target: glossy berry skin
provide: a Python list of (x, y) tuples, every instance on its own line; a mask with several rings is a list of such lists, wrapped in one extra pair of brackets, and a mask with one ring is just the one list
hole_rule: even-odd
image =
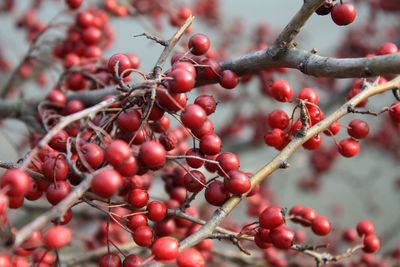
[(121, 265), (121, 260), (117, 253), (110, 253), (102, 256), (98, 259), (99, 267), (120, 267)]
[(389, 109), (389, 115), (393, 122), (399, 123), (400, 121), (400, 101), (392, 104)]
[(356, 10), (353, 4), (349, 2), (344, 2), (343, 4), (339, 3), (335, 4), (332, 9), (331, 12), (331, 16), (336, 25), (342, 26), (347, 25), (353, 22), (356, 17)]
[(186, 174), (185, 173), (183, 182), (186, 189), (187, 190), (190, 192), (197, 192), (201, 191), (206, 183), (206, 181), (205, 177), (202, 172), (195, 170), (193, 170)]
[(340, 130), (340, 125), (339, 121), (336, 121), (334, 122), (329, 126), (327, 130), (324, 131), (324, 134), (328, 136), (336, 135)]
[(206, 118), (206, 119), (201, 127), (195, 129), (191, 129), (192, 132), (196, 137), (201, 138), (206, 135), (210, 135), (212, 134), (214, 130), (214, 126), (212, 121), (210, 119)]
[(78, 9), (81, 5), (83, 1), (84, 0), (65, 0), (65, 2), (71, 10), (72, 9)]
[(339, 145), (338, 150), (341, 155), (345, 157), (352, 157), (356, 155), (359, 151), (359, 146), (358, 142), (352, 139), (344, 139), (340, 141)]
[(161, 168), (165, 165), (166, 159), (166, 152), (163, 146), (159, 143), (155, 141), (146, 141), (141, 145), (139, 153), (139, 158), (142, 163), (148, 168), (152, 170), (157, 170)]
[(323, 236), (328, 234), (330, 232), (331, 228), (331, 224), (329, 219), (323, 216), (320, 216), (318, 217), (312, 221), (312, 225), (311, 226), (312, 230), (315, 234)]
[(277, 128), (283, 130), (289, 125), (289, 118), (287, 114), (282, 110), (278, 109), (276, 110), (275, 110), (270, 113), (269, 114), (267, 118), (269, 126), (272, 128)]
[(394, 43), (388, 42), (381, 46), (378, 50), (378, 55), (385, 55), (389, 54), (398, 53), (398, 48)]
[(275, 80), (271, 86), (270, 91), (272, 96), (278, 101), (283, 102), (287, 102), (292, 98), (293, 94), (293, 90), (292, 86), (286, 81), (284, 80)]
[(71, 188), (69, 184), (67, 182), (63, 181), (58, 181), (57, 183), (53, 183), (47, 188), (46, 195), (47, 200), (53, 205), (56, 205), (67, 196), (71, 192)]
[(161, 237), (155, 241), (152, 247), (152, 253), (157, 261), (167, 261), (175, 259), (179, 254), (179, 245), (178, 241), (174, 238), (170, 237)]
[(356, 229), (359, 236), (362, 237), (364, 235), (369, 236), (367, 235), (372, 235), (374, 231), (374, 226), (372, 222), (368, 220), (364, 220), (360, 222), (357, 225)]
[(293, 242), (295, 237), (294, 232), (287, 228), (282, 226), (279, 227), (275, 228), (274, 227), (271, 231), (269, 236), (272, 244), (277, 248), (284, 249), (289, 249)]
[(316, 219), (318, 216), (317, 212), (314, 209), (310, 208), (303, 208), (299, 214), (304, 220), (301, 220), (300, 222), (302, 225), (307, 227), (312, 225), (312, 221)]
[[(118, 74), (119, 76), (127, 69), (131, 68), (131, 63), (130, 59), (127, 55), (120, 53), (119, 53), (111, 56), (108, 62), (108, 70), (114, 77), (115, 73), (115, 66), (117, 63), (118, 61)], [(127, 72), (125, 72), (124, 77), (128, 76), (130, 74)]]
[(136, 69), (138, 68), (140, 64), (140, 60), (138, 56), (134, 54), (130, 53), (131, 54), (127, 54), (127, 55), (129, 59), (131, 64), (131, 68)]
[(174, 64), (173, 63), (172, 70), (179, 69), (183, 69), (187, 71), (192, 74), (193, 77), (196, 77), (196, 70), (192, 63), (183, 61), (181, 61)]
[(188, 92), (194, 87), (195, 83), (195, 76), (191, 73), (185, 69), (181, 68), (176, 68), (178, 69), (173, 70), (168, 76), (174, 79), (169, 81), (169, 89), (174, 93), (184, 93)]
[(230, 195), (229, 191), (225, 189), (223, 182), (216, 180), (209, 184), (205, 191), (205, 197), (208, 203), (215, 206), (220, 206), (225, 203), (226, 200), (229, 199)]
[(238, 75), (234, 72), (230, 70), (225, 70), (221, 72), (221, 78), (219, 82), (219, 83), (223, 88), (228, 89), (232, 89), (236, 87), (239, 82), (239, 80)]
[(219, 77), (221, 71), (220, 66), (218, 62), (212, 59), (209, 58), (204, 60), (199, 64), (204, 65), (208, 67), (202, 67), (198, 68), (198, 76), (200, 80), (209, 81), (216, 81), (220, 78)]
[[(310, 103), (306, 103), (306, 107), (310, 109), (311, 108), (315, 107), (314, 105), (316, 105), (318, 102), (319, 97), (318, 96), (317, 92), (311, 88), (303, 88), (298, 94), (297, 98), (304, 100)], [(313, 105), (311, 104), (315, 104)]]
[(149, 198), (149, 196), (147, 192), (141, 189), (136, 188), (131, 191), (128, 196), (128, 202), (135, 208), (141, 208), (147, 205)]
[(216, 104), (215, 98), (209, 95), (199, 95), (195, 100), (194, 104), (196, 104), (202, 107), (206, 113), (207, 117), (208, 116), (215, 112), (217, 103)]
[(273, 229), (280, 226), (285, 223), (285, 221), (283, 215), (282, 208), (275, 206), (271, 206), (267, 208), (260, 214), (259, 219), (260, 228), (261, 227), (267, 229)]
[[(146, 216), (143, 214), (138, 214), (130, 216), (127, 223), (127, 227), (133, 231), (137, 228), (141, 226), (147, 226), (148, 221)], [(138, 212), (134, 212), (132, 213), (136, 213)]]
[(204, 267), (205, 265), (205, 260), (202, 254), (196, 249), (192, 248), (188, 248), (188, 249), (183, 250), (179, 255), (177, 259), (177, 263), (179, 267)]
[(123, 183), (121, 175), (116, 171), (112, 169), (104, 169), (95, 175), (92, 181), (92, 183), (91, 187), (93, 192), (99, 196), (105, 198), (109, 198), (121, 187)]
[(380, 247), (380, 243), (379, 238), (373, 235), (368, 235), (368, 237), (367, 235), (363, 241), (363, 245), (364, 245), (362, 249), (365, 253), (372, 253), (376, 252), (379, 248)]
[[(239, 169), (240, 165), (240, 163), (239, 159), (235, 154), (228, 152), (224, 152), (220, 154), (219, 154), (216, 159), (219, 163), (224, 172), (227, 173), (232, 170), (236, 170)], [(218, 174), (222, 176), (226, 176), (225, 175), (218, 167)]]
[(281, 146), (282, 143), (283, 145), (284, 139), (284, 133), (281, 129), (277, 128), (276, 128), (271, 131), (269, 131), (265, 134), (264, 138), (264, 142), (269, 146), (277, 147)]
[(70, 243), (72, 235), (70, 230), (69, 228), (65, 226), (60, 225), (58, 226), (54, 226), (47, 231), (44, 237), (44, 239), (45, 247), (50, 250), (57, 249), (59, 249)]
[(119, 127), (126, 131), (135, 131), (139, 129), (141, 122), (141, 117), (140, 113), (137, 110), (131, 109), (124, 111), (120, 113), (117, 119), (117, 120)]
[(320, 134), (317, 134), (312, 137), (302, 145), (306, 149), (310, 150), (314, 150), (318, 148), (321, 144), (322, 143), (322, 139)]
[(342, 236), (342, 239), (350, 243), (352, 243), (356, 242), (357, 238), (358, 238), (358, 234), (355, 228), (349, 228), (345, 230)]
[(27, 172), (24, 171), (19, 169), (7, 169), (1, 178), (1, 180), (0, 184), (1, 188), (8, 187), (9, 187), (7, 194), (9, 196), (23, 196), (30, 190), (31, 184), (32, 182), (30, 177)]
[(358, 139), (362, 139), (366, 137), (368, 135), (369, 131), (369, 126), (365, 121), (359, 120), (353, 120), (348, 126), (347, 131), (348, 129), (348, 134), (352, 137)]
[(251, 187), (251, 182), (249, 178), (244, 172), (237, 170), (232, 170), (228, 172), (228, 177), (224, 177), (224, 185), (227, 190), (231, 193), (236, 195), (240, 195), (245, 193), (249, 191)]
[(49, 146), (52, 148), (61, 152), (64, 152), (66, 148), (66, 146), (67, 140), (69, 136), (67, 132), (64, 130), (60, 130), (57, 134), (52, 137), (49, 143)]
[(200, 106), (196, 104), (188, 104), (184, 109), (181, 114), (181, 119), (183, 124), (187, 127), (191, 129), (195, 129), (201, 127), (204, 122), (205, 122), (206, 118), (206, 114), (203, 108)]
[(159, 201), (151, 201), (147, 206), (147, 214), (148, 218), (152, 221), (161, 221), (165, 217), (167, 210), (165, 204)]
[(153, 229), (148, 226), (140, 226), (136, 228), (133, 234), (133, 238), (136, 244), (143, 247), (147, 247), (151, 245), (153, 240)]
[(209, 134), (202, 136), (202, 137), (200, 141), (200, 151), (206, 155), (214, 155), (219, 153), (221, 149), (222, 143), (222, 142), (218, 135), (214, 134)]
[(202, 55), (206, 53), (210, 46), (210, 41), (208, 37), (206, 35), (202, 34), (195, 34), (189, 39), (188, 46), (190, 50), (191, 48), (191, 53), (195, 55)]
[[(192, 149), (194, 148), (187, 150), (185, 154), (186, 158), (186, 161), (189, 166), (193, 168), (199, 168), (204, 165), (204, 161), (201, 159), (205, 157), (204, 156), (199, 150), (200, 149)], [(191, 158), (193, 157), (198, 157), (196, 158)]]
[(105, 153), (105, 157), (106, 161), (116, 168), (120, 168), (123, 164), (132, 154), (131, 150), (129, 146), (125, 141), (116, 139), (118, 140), (116, 140), (112, 141), (106, 148)]
[(93, 169), (96, 169), (101, 166), (104, 160), (104, 152), (102, 148), (98, 145), (93, 143), (87, 143), (82, 146), (81, 150), (84, 155), (85, 159)]
[(34, 254), (33, 260), (35, 263), (39, 263), (40, 262), (48, 264), (50, 267), (55, 261), (55, 257), (50, 251), (46, 251), (42, 250), (37, 252)]
[(131, 254), (127, 256), (123, 262), (123, 263), (122, 267), (141, 267), (143, 262), (143, 261), (139, 256), (134, 254)]

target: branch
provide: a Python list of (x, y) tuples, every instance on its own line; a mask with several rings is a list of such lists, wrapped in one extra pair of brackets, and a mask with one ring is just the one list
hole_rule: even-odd
[[(286, 162), (295, 151), (300, 148), (302, 144), (309, 140), (310, 138), (326, 129), (335, 121), (347, 114), (349, 107), (354, 106), (361, 102), (365, 99), (369, 97), (400, 86), (400, 75), (398, 77), (382, 85), (372, 86), (368, 87), (343, 105), (336, 111), (325, 119), (307, 130), (306, 134), (302, 137), (296, 137), (273, 159), (265, 166), (251, 177), (251, 188), (248, 192), (270, 175), (274, 171), (279, 168), (282, 162)], [(226, 217), (240, 202), (247, 194), (247, 192), (241, 196), (234, 196), (227, 200), (220, 208), (215, 211), (213, 215), (204, 226), (195, 233), (180, 242), (180, 251), (190, 247), (191, 247), (211, 235), (213, 231)]]

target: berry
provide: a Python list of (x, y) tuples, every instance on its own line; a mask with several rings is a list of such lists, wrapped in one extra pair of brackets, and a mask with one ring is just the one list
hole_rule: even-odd
[(201, 127), (205, 121), (206, 119), (206, 114), (203, 108), (200, 106), (196, 104), (188, 104), (184, 109), (181, 114), (181, 119), (183, 124), (187, 127), (191, 129), (195, 129)]
[(372, 222), (368, 220), (363, 220), (357, 224), (357, 232), (360, 237), (362, 237), (364, 235), (369, 236), (367, 235), (372, 235), (374, 231), (374, 226)]
[[(306, 103), (306, 107), (310, 109), (315, 107), (314, 105), (316, 105), (318, 102), (318, 94), (311, 88), (303, 88), (298, 94), (297, 98), (304, 100), (310, 103)], [(315, 104), (313, 105), (311, 104)]]
[(227, 173), (232, 170), (236, 170), (239, 169), (240, 165), (240, 163), (239, 158), (234, 154), (229, 152), (225, 152), (220, 154), (219, 154), (216, 159), (219, 163), (224, 172), (221, 171), (219, 167), (218, 170), (218, 174), (222, 176), (225, 176), (225, 173)]
[(147, 247), (151, 245), (152, 244), (153, 236), (153, 232), (151, 227), (144, 225), (145, 226), (140, 226), (136, 228), (133, 234), (133, 238), (136, 244), (143, 247)]
[(272, 206), (267, 208), (260, 214), (259, 219), (260, 227), (268, 229), (273, 229), (282, 225), (285, 221), (283, 215), (282, 208), (276, 206)]
[(161, 237), (155, 241), (152, 247), (152, 253), (157, 261), (166, 261), (175, 259), (178, 256), (179, 252), (179, 245), (178, 241), (174, 238), (170, 237)]
[(213, 133), (214, 127), (214, 126), (211, 120), (207, 118), (206, 119), (202, 126), (198, 128), (194, 129), (191, 129), (192, 132), (196, 137), (201, 138), (206, 135), (210, 135)]
[(30, 190), (31, 184), (32, 182), (30, 177), (27, 172), (24, 171), (19, 169), (9, 169), (2, 175), (0, 184), (1, 188), (8, 187), (7, 195), (10, 196), (22, 196), (22, 197)]
[(147, 192), (141, 189), (136, 188), (131, 191), (128, 196), (128, 201), (134, 208), (138, 208), (138, 209), (143, 207), (146, 206), (149, 199), (149, 196)]
[(219, 82), (220, 85), (224, 88), (228, 89), (232, 89), (236, 87), (239, 81), (238, 75), (234, 72), (230, 70), (225, 70), (221, 72), (221, 78)]
[(363, 241), (363, 248), (362, 248), (364, 252), (368, 253), (372, 253), (376, 252), (379, 248), (380, 247), (380, 243), (379, 238), (373, 235), (368, 235)]
[(188, 92), (194, 87), (195, 83), (195, 76), (191, 73), (185, 69), (181, 68), (174, 69), (168, 76), (174, 79), (169, 81), (169, 87), (172, 93), (184, 93)]
[(322, 139), (320, 134), (317, 134), (312, 137), (307, 141), (303, 144), (303, 146), (305, 149), (312, 150), (316, 149), (321, 145)]
[(161, 168), (165, 165), (166, 159), (166, 152), (163, 146), (159, 143), (155, 141), (146, 141), (141, 145), (139, 153), (139, 158), (142, 163), (148, 168), (152, 170), (157, 170)]
[(311, 226), (312, 230), (315, 234), (323, 236), (328, 234), (330, 232), (331, 228), (331, 224), (328, 218), (324, 217), (325, 216), (321, 216), (319, 217), (318, 217), (312, 221), (312, 225)]
[(121, 265), (121, 260), (117, 253), (110, 253), (102, 256), (98, 259), (99, 267), (120, 267)]
[(200, 64), (206, 66), (198, 68), (198, 72), (199, 78), (200, 80), (209, 81), (216, 81), (220, 78), (219, 77), (221, 71), (219, 63), (217, 61), (207, 58), (209, 59), (202, 60), (200, 63)]
[(378, 50), (378, 55), (385, 55), (389, 54), (398, 53), (398, 48), (394, 43), (388, 42), (381, 46)]
[(150, 220), (155, 221), (160, 221), (165, 217), (167, 210), (165, 204), (159, 201), (151, 201), (147, 206), (147, 215)]
[[(194, 149), (192, 148), (187, 151), (185, 155), (189, 157), (186, 157), (186, 161), (189, 166), (193, 168), (200, 168), (202, 165), (203, 167), (204, 161), (200, 159), (204, 157), (202, 153), (198, 150), (200, 149)], [(193, 157), (193, 156), (198, 158), (190, 158)]]
[(53, 104), (62, 105), (60, 106), (65, 106), (67, 102), (67, 99), (65, 95), (62, 91), (55, 89), (54, 89), (47, 94), (46, 99), (47, 100)]
[[(115, 73), (115, 67), (118, 62), (118, 74), (119, 76), (126, 70), (132, 67), (130, 59), (127, 55), (119, 53), (111, 56), (108, 62), (108, 70), (114, 77)], [(129, 72), (125, 72), (124, 77), (127, 77), (129, 74)]]
[(271, 243), (277, 248), (284, 249), (289, 249), (292, 244), (294, 240), (294, 232), (287, 228), (282, 226), (278, 227), (271, 230), (269, 237), (270, 236)]
[(105, 198), (109, 198), (121, 187), (123, 183), (121, 175), (116, 171), (112, 169), (104, 169), (95, 175), (93, 178), (91, 187), (93, 192), (99, 196)]
[(67, 178), (68, 172), (68, 165), (64, 157), (63, 156), (61, 157), (57, 156), (56, 158), (47, 158), (44, 162), (42, 167), (43, 169), (43, 174), (47, 180), (51, 181), (58, 180), (64, 180)]
[(339, 153), (345, 157), (352, 157), (356, 155), (359, 151), (359, 146), (358, 142), (352, 139), (342, 139), (344, 140), (340, 141), (338, 148)]
[(282, 110), (278, 109), (276, 110), (275, 110), (270, 113), (269, 114), (267, 118), (269, 126), (272, 128), (277, 128), (283, 130), (289, 125), (289, 118), (287, 114)]
[(137, 228), (141, 226), (147, 226), (147, 221), (148, 223), (147, 217), (143, 214), (136, 214), (134, 213), (138, 213), (138, 210), (137, 212), (133, 212), (134, 215), (130, 216), (128, 221), (127, 223), (127, 227), (133, 231)]
[(369, 126), (365, 121), (359, 120), (353, 120), (348, 126), (348, 134), (352, 137), (358, 139), (362, 139), (366, 137), (368, 135), (369, 131)]
[(233, 194), (240, 195), (245, 193), (249, 191), (251, 187), (251, 182), (249, 178), (244, 172), (237, 170), (230, 170), (228, 174), (229, 177), (225, 177), (224, 180), (224, 185), (227, 190), (231, 193)]
[(327, 130), (324, 131), (324, 134), (329, 136), (336, 135), (340, 130), (340, 125), (339, 121), (336, 121), (334, 122), (329, 126)]
[(213, 97), (208, 95), (199, 95), (195, 100), (194, 104), (196, 104), (202, 107), (206, 113), (207, 116), (215, 112), (217, 103)]
[(69, 243), (70, 243), (72, 235), (70, 230), (67, 226), (57, 225), (59, 226), (54, 226), (47, 231), (44, 237), (44, 241), (46, 249), (53, 250), (57, 250), (63, 247)]
[(105, 153), (105, 157), (108, 163), (110, 163), (113, 167), (118, 168), (120, 168), (124, 163), (132, 154), (129, 146), (125, 141), (116, 139), (118, 140), (116, 140), (112, 141), (106, 148)]
[(127, 55), (129, 59), (131, 64), (131, 68), (136, 69), (138, 68), (140, 64), (140, 60), (139, 57), (134, 54), (130, 53), (131, 54), (127, 54)]
[(200, 151), (206, 155), (214, 155), (219, 153), (221, 149), (222, 143), (222, 142), (218, 135), (214, 134), (209, 134), (202, 136), (202, 137), (200, 141)]
[(349, 228), (345, 230), (342, 236), (342, 238), (346, 241), (350, 243), (352, 243), (356, 242), (357, 238), (358, 238), (358, 234), (356, 230), (357, 229), (351, 228)]
[(195, 55), (202, 55), (206, 53), (210, 46), (210, 41), (208, 37), (206, 35), (202, 34), (195, 34), (189, 39), (188, 46), (190, 50), (191, 48), (191, 53)]
[(64, 130), (60, 130), (57, 134), (52, 137), (49, 143), (49, 146), (52, 148), (61, 152), (65, 152), (67, 140), (69, 136), (67, 132)]
[(117, 119), (118, 124), (123, 130), (128, 131), (135, 131), (139, 129), (141, 122), (141, 117), (140, 113), (136, 110), (132, 109), (127, 109), (129, 110), (125, 110), (120, 113)]
[(284, 133), (281, 129), (277, 128), (274, 129), (269, 131), (265, 134), (264, 138), (264, 142), (269, 146), (278, 147), (282, 145), (284, 141)]
[(389, 109), (389, 115), (392, 120), (392, 121), (397, 123), (400, 122), (400, 101), (392, 104)]
[(356, 16), (356, 10), (353, 4), (349, 2), (344, 2), (346, 3), (338, 3), (334, 5), (331, 11), (331, 16), (335, 24), (342, 26), (347, 25), (353, 22)]
[(139, 256), (134, 254), (129, 254), (131, 255), (126, 256), (125, 261), (124, 259), (122, 267), (139, 267), (143, 266), (143, 261)]
[(86, 161), (92, 168), (96, 169), (101, 166), (104, 160), (104, 153), (102, 148), (96, 144), (92, 143), (87, 143), (83, 145), (81, 149)]
[(291, 99), (293, 95), (293, 91), (292, 87), (287, 81), (283, 80), (277, 80), (272, 83), (270, 90), (272, 96), (278, 101), (283, 102), (287, 102)]
[(229, 199), (230, 195), (229, 191), (226, 190), (223, 183), (220, 181), (216, 180), (209, 184), (205, 191), (205, 197), (208, 203), (215, 206), (220, 206), (225, 203), (226, 200)]
[(177, 259), (177, 263), (179, 267), (204, 267), (205, 265), (205, 260), (202, 254), (197, 250), (193, 248), (190, 248), (183, 250), (179, 255)]
[(185, 188), (190, 192), (198, 192), (202, 190), (206, 182), (205, 176), (204, 176), (202, 172), (195, 170), (191, 171), (190, 172), (190, 173), (185, 174), (183, 183), (184, 183)]
[(310, 208), (305, 208), (301, 210), (299, 214), (304, 220), (301, 220), (300, 222), (302, 225), (307, 227), (312, 225), (312, 221), (316, 219), (318, 216), (317, 212), (314, 209)]
[(53, 183), (47, 188), (46, 195), (47, 200), (53, 205), (56, 205), (67, 196), (71, 192), (71, 188), (69, 184), (67, 182), (63, 181), (58, 181), (55, 183)]

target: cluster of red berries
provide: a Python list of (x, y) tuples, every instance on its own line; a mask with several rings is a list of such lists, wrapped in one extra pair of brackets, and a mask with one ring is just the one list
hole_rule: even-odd
[(321, 15), (326, 15), (331, 14), (331, 17), (335, 24), (342, 26), (347, 25), (353, 22), (356, 16), (356, 10), (353, 4), (349, 2), (342, 2), (342, 0), (338, 0), (341, 2), (339, 3), (333, 4), (334, 0), (325, 0), (325, 2), (316, 10), (316, 14)]
[(374, 225), (371, 221), (367, 220), (362, 220), (364, 221), (361, 221), (357, 224), (356, 229), (352, 228), (347, 228), (343, 233), (342, 238), (347, 242), (352, 243), (356, 242), (358, 237), (362, 238), (362, 250), (366, 253), (372, 253), (376, 252), (379, 248), (380, 247), (380, 243), (379, 238), (374, 235), (373, 236), (374, 229)]

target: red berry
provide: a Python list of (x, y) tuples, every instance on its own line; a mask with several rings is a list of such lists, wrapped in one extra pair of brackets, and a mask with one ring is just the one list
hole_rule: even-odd
[(155, 141), (146, 141), (141, 145), (139, 153), (139, 158), (142, 163), (148, 168), (152, 170), (157, 170), (161, 168), (165, 165), (166, 159), (166, 152), (163, 146), (159, 143)]
[(177, 263), (179, 267), (204, 267), (205, 265), (205, 260), (202, 254), (197, 250), (193, 248), (190, 248), (183, 250), (179, 255), (177, 259)]
[(96, 44), (101, 40), (102, 36), (102, 31), (96, 27), (92, 26), (91, 27), (85, 28), (82, 33), (82, 38), (83, 42), (87, 45), (91, 45)]
[(157, 261), (166, 261), (175, 259), (178, 256), (179, 252), (179, 245), (178, 241), (174, 238), (170, 237), (161, 237), (155, 241), (152, 247), (152, 253)]
[(372, 235), (374, 231), (374, 226), (372, 222), (368, 220), (363, 220), (357, 224), (357, 232), (360, 237), (362, 237), (364, 235), (369, 236), (367, 235)]
[(123, 183), (121, 175), (116, 171), (112, 169), (104, 169), (95, 175), (92, 181), (92, 183), (91, 187), (93, 192), (99, 196), (105, 198), (109, 198), (121, 187)]
[(140, 226), (136, 228), (133, 234), (133, 238), (136, 244), (143, 247), (147, 247), (151, 245), (153, 240), (153, 232), (151, 227), (147, 226)]
[(205, 197), (208, 203), (215, 206), (220, 206), (225, 203), (226, 200), (230, 198), (230, 193), (225, 189), (224, 184), (220, 181), (216, 180), (209, 184), (205, 191)]
[(89, 27), (93, 25), (94, 19), (94, 15), (89, 11), (83, 11), (79, 13), (78, 14), (76, 17), (76, 24), (83, 28)]
[(306, 103), (307, 108), (314, 108), (315, 106), (318, 102), (318, 94), (311, 88), (303, 88), (298, 94), (297, 98), (304, 100), (310, 103)]
[(378, 55), (385, 55), (389, 54), (398, 53), (398, 48), (394, 43), (388, 42), (381, 46), (378, 50)]
[(65, 95), (62, 91), (55, 89), (54, 89), (47, 94), (46, 99), (47, 100), (52, 103), (59, 105), (64, 106), (66, 105), (67, 99)]
[(67, 226), (57, 225), (59, 226), (54, 226), (47, 231), (44, 237), (44, 239), (45, 247), (50, 250), (56, 250), (61, 248), (70, 243), (72, 235), (70, 230)]
[(135, 189), (131, 191), (128, 196), (128, 202), (135, 208), (141, 208), (147, 205), (148, 199), (149, 201), (149, 196), (147, 192), (141, 189)]
[(110, 163), (113, 167), (118, 168), (120, 168), (124, 163), (132, 154), (131, 150), (129, 146), (125, 141), (116, 139), (118, 140), (116, 140), (112, 141), (106, 148), (105, 153), (105, 157), (108, 163)]
[(269, 237), (270, 235), (271, 242), (276, 248), (285, 249), (289, 249), (292, 244), (294, 240), (294, 232), (287, 228), (282, 226), (278, 227), (271, 230)]
[(173, 63), (172, 70), (180, 69), (178, 68), (183, 69), (187, 71), (192, 74), (193, 77), (196, 77), (196, 70), (192, 63), (188, 62), (181, 61), (174, 64)]
[(271, 247), (272, 247), (272, 243), (269, 241), (270, 242), (266, 241), (265, 241), (260, 237), (262, 236), (258, 234), (254, 236), (254, 239), (255, 243), (257, 246), (258, 247), (262, 249), (267, 249)]
[(147, 206), (147, 215), (150, 220), (155, 221), (160, 221), (165, 217), (167, 210), (165, 204), (159, 201), (151, 201)]
[(78, 100), (71, 100), (70, 102), (69, 100), (65, 108), (65, 113), (68, 115), (75, 113), (76, 113), (85, 109), (85, 106), (82, 101)]
[(2, 175), (0, 184), (1, 188), (7, 187), (7, 195), (10, 196), (19, 196), (23, 197), (30, 189), (31, 185), (32, 182), (30, 177), (27, 172), (24, 171), (19, 169), (9, 169)]
[[(360, 88), (352, 88), (349, 92), (347, 98), (347, 100), (349, 100), (353, 98), (355, 96), (361, 92), (362, 92), (362, 89)], [(365, 99), (358, 104), (357, 105), (356, 107), (363, 107), (367, 104), (368, 100), (367, 98)]]
[(139, 57), (134, 54), (130, 53), (131, 54), (127, 54), (127, 55), (129, 59), (131, 64), (131, 68), (136, 69), (138, 68), (140, 64), (140, 60)]
[(104, 154), (103, 150), (99, 145), (92, 143), (87, 143), (83, 145), (81, 149), (86, 161), (87, 161), (92, 168), (96, 169), (101, 166), (104, 160)]
[(110, 253), (102, 256), (98, 259), (99, 267), (120, 267), (121, 265), (121, 260), (117, 253)]
[[(118, 61), (118, 75), (121, 75), (125, 70), (131, 68), (131, 66), (132, 68), (130, 59), (127, 55), (120, 53), (119, 53), (111, 56), (108, 62), (108, 70), (114, 77), (115, 73), (115, 67), (117, 64)], [(129, 74), (129, 72), (125, 72), (124, 77), (128, 76)]]
[(352, 139), (343, 139), (339, 144), (338, 149), (341, 155), (342, 155), (345, 157), (352, 157), (356, 155), (359, 151), (359, 146), (358, 142)]
[(190, 104), (185, 107), (181, 114), (181, 119), (183, 124), (187, 127), (191, 129), (195, 129), (201, 127), (204, 122), (205, 122), (206, 118), (206, 114), (203, 108), (200, 106), (196, 104)]
[(348, 134), (352, 137), (358, 139), (362, 139), (366, 137), (368, 135), (369, 131), (369, 125), (365, 121), (359, 120), (353, 120), (348, 126)]
[(311, 226), (312, 230), (315, 234), (323, 236), (328, 234), (330, 232), (331, 228), (331, 224), (329, 219), (323, 216), (319, 216), (321, 217), (318, 217), (312, 221), (312, 225)]
[(324, 113), (318, 108), (312, 108), (310, 109), (309, 110), (309, 115), (311, 120), (311, 124), (312, 126), (316, 124), (322, 120), (324, 119)]
[(134, 214), (140, 212), (138, 211), (137, 211), (132, 213), (135, 215), (130, 216), (128, 221), (127, 223), (127, 227), (133, 231), (137, 228), (141, 226), (147, 226), (147, 221), (148, 223), (147, 217), (143, 214)]
[[(201, 158), (205, 157), (204, 156), (199, 150), (200, 149), (194, 149), (192, 148), (187, 151), (185, 155), (189, 157), (186, 157), (186, 161), (189, 166), (193, 168), (200, 168), (202, 165), (203, 167), (204, 162)], [(192, 157), (198, 157), (196, 158), (190, 158)]]
[(356, 10), (353, 4), (349, 2), (346, 2), (342, 3), (338, 3), (334, 5), (331, 11), (331, 16), (336, 25), (342, 26), (347, 25), (353, 22), (356, 17)]
[(224, 185), (227, 190), (231, 193), (233, 194), (240, 195), (245, 193), (249, 191), (251, 187), (251, 182), (249, 178), (244, 172), (237, 170), (232, 170), (228, 172), (228, 177), (224, 177)]
[(293, 91), (292, 87), (287, 81), (283, 80), (275, 80), (271, 86), (270, 90), (273, 97), (277, 100), (281, 102), (287, 102), (291, 99), (293, 95)]
[(141, 122), (141, 117), (140, 113), (136, 110), (132, 109), (127, 109), (129, 110), (125, 110), (120, 113), (117, 119), (118, 124), (123, 130), (128, 131), (135, 131), (139, 129)]
[(392, 120), (393, 121), (397, 123), (400, 122), (400, 101), (392, 104), (389, 109), (389, 115)]
[(219, 153), (222, 145), (222, 142), (218, 135), (214, 134), (209, 134), (202, 136), (202, 137), (200, 141), (200, 148), (201, 152), (207, 155), (214, 155)]
[(201, 95), (197, 97), (194, 103), (202, 107), (206, 113), (207, 116), (215, 112), (217, 103), (213, 97), (208, 95)]
[(52, 137), (49, 143), (49, 146), (52, 148), (61, 152), (65, 152), (67, 140), (69, 136), (67, 132), (64, 130), (60, 130), (57, 134)]
[(59, 181), (55, 183), (53, 183), (47, 188), (46, 195), (47, 200), (53, 205), (56, 205), (67, 196), (71, 192), (71, 188), (69, 184), (67, 182), (63, 181)]
[(270, 113), (269, 114), (267, 118), (268, 119), (268, 123), (271, 128), (277, 128), (283, 130), (289, 125), (289, 118), (287, 114), (282, 110), (279, 109), (275, 110)]
[(195, 34), (189, 39), (188, 46), (190, 50), (191, 48), (191, 53), (195, 55), (202, 55), (206, 53), (210, 46), (210, 41), (208, 37), (206, 35), (202, 34)]
[(174, 69), (168, 76), (174, 79), (169, 81), (169, 87), (172, 93), (184, 93), (188, 92), (194, 87), (195, 83), (195, 76), (191, 73), (185, 69), (181, 68)]
[(346, 241), (350, 243), (354, 243), (357, 239), (358, 238), (358, 234), (356, 230), (357, 229), (351, 228), (347, 228), (349, 229), (346, 229), (342, 236), (342, 238)]
[(379, 248), (380, 247), (380, 243), (379, 238), (373, 235), (370, 235), (366, 237), (365, 238), (363, 241), (363, 248), (362, 248), (364, 252), (368, 253), (372, 253), (376, 252)]
[(282, 208), (276, 206), (272, 206), (267, 208), (261, 213), (259, 217), (259, 221), (260, 227), (268, 229), (272, 229), (280, 226), (285, 222), (283, 213)]
[(34, 254), (34, 259), (32, 260), (36, 263), (40, 263), (39, 262), (45, 263), (51, 266), (55, 261), (55, 256), (49, 251), (42, 250), (40, 251), (39, 251)]
[(303, 144), (303, 146), (305, 149), (312, 150), (316, 149), (321, 145), (322, 139), (320, 134), (317, 134), (312, 137), (307, 141)]
[(219, 77), (221, 71), (220, 66), (218, 62), (212, 59), (205, 59), (200, 62), (201, 65), (205, 65), (205, 67), (202, 67), (198, 68), (198, 75), (200, 80), (209, 81), (217, 81)]
[(221, 78), (219, 82), (220, 85), (224, 88), (228, 89), (232, 89), (236, 87), (239, 81), (238, 75), (234, 72), (230, 70), (225, 70), (221, 72)]
[(222, 172), (219, 167), (218, 170), (218, 174), (222, 176), (225, 176), (224, 171), (226, 174), (227, 173), (232, 170), (236, 170), (239, 169), (240, 165), (240, 163), (239, 158), (234, 154), (229, 152), (225, 152), (220, 154), (219, 154), (216, 159), (219, 163), (224, 172)]
[(143, 266), (143, 261), (139, 256), (134, 254), (129, 254), (131, 255), (126, 256), (125, 261), (124, 259), (122, 267), (139, 267)]
[(201, 138), (206, 135), (210, 135), (213, 133), (214, 127), (214, 126), (211, 120), (207, 118), (206, 119), (202, 126), (198, 128), (194, 129), (191, 129), (192, 132), (196, 137)]
[(277, 128), (271, 130), (266, 133), (264, 137), (264, 141), (268, 146), (279, 147), (283, 144), (284, 140), (284, 133), (281, 129)]
[(191, 171), (190, 172), (190, 173), (185, 174), (184, 179), (184, 185), (186, 189), (187, 190), (191, 192), (198, 192), (202, 190), (206, 182), (205, 176), (204, 176), (202, 172), (195, 170)]
[(340, 125), (339, 121), (336, 121), (332, 123), (327, 130), (324, 131), (324, 135), (325, 134), (329, 136), (336, 135), (340, 130)]
[(316, 219), (318, 216), (317, 212), (314, 209), (310, 208), (305, 208), (301, 210), (299, 215), (305, 220), (301, 220), (300, 222), (302, 225), (307, 227), (312, 225), (312, 221)]

